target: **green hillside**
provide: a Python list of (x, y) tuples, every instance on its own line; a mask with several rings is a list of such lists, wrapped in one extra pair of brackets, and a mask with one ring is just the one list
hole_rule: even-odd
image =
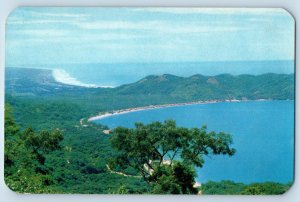
[(150, 95), (168, 95), (171, 97), (176, 97), (179, 99), (191, 100), (226, 99), (293, 99), (294, 89), (293, 90), (294, 80), (294, 75), (274, 74), (270, 73), (256, 76), (252, 75), (243, 75), (235, 76), (227, 74), (218, 75), (213, 77), (205, 76), (199, 74), (188, 77), (179, 77), (166, 74), (158, 76), (149, 76), (142, 79), (137, 82), (130, 84), (121, 86), (115, 89), (118, 94), (127, 95), (137, 94)]
[[(61, 142), (61, 149), (44, 154), (45, 160), (42, 165), (38, 164), (29, 169), (24, 169), (23, 163), (33, 164), (30, 159), (34, 159), (34, 155), (21, 158), (17, 155), (12, 155), (17, 163), (5, 168), (5, 177), (10, 186), (14, 186), (15, 191), (24, 192), (47, 193), (133, 193), (137, 194), (150, 193), (148, 184), (140, 178), (124, 176), (113, 172), (106, 166), (112, 156), (116, 154), (110, 144), (108, 135), (102, 132), (107, 127), (88, 123), (84, 119), (83, 124), (79, 121), (99, 112), (155, 104), (162, 104), (216, 99), (220, 100), (229, 99), (294, 99), (294, 75), (274, 74), (266, 74), (257, 76), (249, 75), (236, 76), (225, 74), (212, 77), (200, 75), (196, 75), (184, 78), (172, 75), (148, 76), (136, 82), (112, 89), (102, 88), (88, 88), (62, 84), (54, 80), (50, 70), (6, 68), (5, 92), (6, 110), (11, 106), (10, 112), (15, 122), (10, 121), (6, 122), (5, 129), (13, 129), (4, 135), (12, 135), (10, 142), (6, 140), (6, 144), (12, 143), (19, 139), (24, 138), (28, 127), (31, 127), (35, 134), (40, 134), (41, 131), (52, 131), (58, 129), (62, 132), (64, 138)], [(260, 193), (274, 194), (273, 192), (266, 192), (260, 191), (252, 193), (252, 188), (245, 192), (246, 186), (238, 184), (215, 184), (205, 183), (201, 193), (208, 194), (231, 193), (262, 194)], [(28, 178), (35, 177), (25, 186), (22, 182), (22, 178), (15, 172), (19, 169), (23, 170), (22, 177)], [(10, 152), (24, 152), (28, 148), (21, 144)], [(133, 169), (122, 170), (122, 172), (132, 176), (138, 174)], [(275, 184), (279, 191), (275, 194), (285, 192), (287, 186)], [(35, 167), (44, 169), (45, 173), (36, 172)], [(263, 191), (266, 185), (255, 185), (255, 191), (257, 186)], [(29, 189), (22, 190), (23, 186)], [(17, 133), (14, 128), (18, 128)]]
[(163, 97), (163, 100), (168, 99), (173, 102), (174, 100), (183, 101), (205, 100), (216, 99), (220, 100), (231, 99), (294, 99), (294, 74), (264, 74), (255, 76), (253, 75), (240, 75), (236, 76), (228, 74), (223, 74), (215, 76), (205, 76), (198, 74), (188, 77), (181, 77), (169, 74), (148, 76), (136, 82), (120, 86), (116, 88), (109, 89), (105, 88), (88, 88), (62, 84), (56, 82), (53, 78), (50, 70), (46, 70), (14, 68), (7, 68), (6, 75), (6, 92), (14, 93), (16, 95), (58, 95), (67, 93), (72, 96), (73, 95), (83, 94), (99, 96), (107, 95), (112, 96), (129, 96), (144, 95), (151, 99), (157, 96)]

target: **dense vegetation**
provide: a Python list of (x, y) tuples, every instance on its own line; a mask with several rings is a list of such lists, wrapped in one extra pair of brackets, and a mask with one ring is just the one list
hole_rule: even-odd
[[(49, 70), (37, 70), (12, 68), (6, 72), (6, 81), (5, 146), (5, 180), (9, 187), (18, 192), (43, 193), (149, 193), (161, 193), (163, 189), (168, 194), (170, 190), (165, 189), (170, 181), (175, 182), (172, 186), (174, 190), (178, 190), (178, 179), (162, 179), (160, 186), (153, 188), (143, 179), (135, 169), (115, 167), (115, 171), (119, 171), (128, 175), (125, 176), (115, 172), (106, 165), (117, 152), (110, 146), (110, 136), (102, 132), (107, 127), (87, 122), (85, 118), (80, 124), (80, 120), (98, 112), (152, 104), (172, 103), (186, 101), (192, 101), (200, 99), (217, 99), (214, 94), (204, 93), (196, 94), (190, 93), (199, 84), (185, 83), (188, 90), (184, 96), (179, 98), (175, 92), (181, 92), (173, 86), (180, 86), (183, 80), (190, 80), (186, 78), (173, 78), (179, 82), (175, 85), (169, 75), (162, 76), (168, 78), (163, 85), (173, 90), (168, 94), (165, 87), (158, 93), (153, 94), (148, 82), (152, 79), (157, 82), (157, 76), (148, 78), (146, 83), (142, 80), (134, 84), (122, 86), (116, 89), (90, 89), (60, 84), (54, 81), (49, 74)], [(260, 90), (271, 88), (272, 85), (276, 87), (273, 93), (267, 96), (256, 93), (256, 97), (247, 96), (248, 99), (270, 98), (275, 99), (293, 99), (293, 75), (274, 75), (263, 75), (269, 78)], [(191, 184), (195, 176), (190, 165), (186, 165), (178, 162), (170, 169), (163, 165), (157, 172), (158, 176), (184, 171)], [(210, 93), (219, 88), (222, 99), (240, 98), (232, 96), (231, 91), (224, 91), (223, 76), (216, 77), (219, 87), (209, 90), (205, 87)], [(269, 184), (256, 184), (249, 188), (248, 192), (253, 194), (262, 193), (256, 190), (269, 190)], [(205, 85), (216, 86), (216, 81), (208, 77), (204, 77)], [(203, 194), (220, 194), (208, 191), (203, 183)], [(240, 87), (240, 94), (253, 92)], [(225, 188), (227, 194), (235, 191), (236, 187), (232, 186), (232, 190)], [(279, 189), (288, 187), (288, 185), (274, 184)], [(249, 81), (255, 82), (258, 76), (250, 76)], [(137, 88), (141, 90), (138, 95), (133, 95)], [(50, 137), (55, 137), (56, 141), (49, 143)], [(237, 77), (228, 75), (229, 80)], [(26, 164), (31, 166), (22, 166)]]
[(248, 185), (241, 183), (236, 183), (232, 181), (226, 181), (216, 182), (210, 181), (201, 185), (201, 190), (203, 194), (220, 195), (276, 195), (285, 193), (291, 186), (291, 183), (285, 184), (276, 183), (272, 182), (258, 183), (253, 183)]
[(235, 76), (228, 74), (223, 74), (215, 76), (204, 76), (199, 74), (188, 77), (180, 77), (166, 74), (158, 76), (149, 76), (134, 83), (121, 86), (116, 89), (117, 93), (123, 95), (130, 95), (134, 92), (136, 94), (141, 94), (150, 96), (157, 95), (168, 95), (176, 100), (188, 101), (195, 100), (210, 100), (215, 99), (219, 100), (232, 99), (293, 99), (294, 92), (293, 85), (293, 75), (283, 75), (270, 73), (256, 76), (252, 75), (243, 75)]
[(217, 155), (220, 154), (232, 156), (236, 151), (230, 147), (232, 140), (230, 135), (223, 133), (207, 132), (205, 125), (201, 128), (194, 128), (190, 129), (176, 126), (176, 122), (172, 120), (168, 120), (163, 123), (159, 122), (155, 122), (145, 125), (141, 123), (136, 123), (134, 129), (118, 127), (113, 130), (111, 140), (113, 148), (117, 148), (117, 153), (111, 164), (124, 168), (129, 166), (138, 171), (143, 178), (152, 188), (152, 192), (158, 194), (170, 193), (175, 194), (194, 194), (199, 192), (194, 186), (196, 177), (194, 167), (202, 167), (204, 163), (203, 156), (211, 154)]
[(53, 191), (49, 187), (53, 182), (49, 169), (45, 165), (46, 155), (52, 153), (53, 151), (61, 149), (60, 143), (63, 139), (61, 132), (57, 129), (50, 132), (46, 131), (42, 131), (38, 134), (30, 127), (23, 131), (20, 130), (11, 116), (9, 106), (6, 106), (5, 113), (5, 179), (6, 183), (12, 190), (24, 193), (47, 193)]
[[(124, 192), (129, 193), (147, 193), (147, 188), (146, 183), (139, 178), (131, 177), (127, 177), (112, 173), (107, 169), (106, 165), (113, 153), (109, 143), (109, 137), (101, 132), (105, 127), (92, 124), (85, 126), (80, 125), (78, 120), (74, 121), (70, 120), (65, 123), (58, 125), (59, 129), (56, 127), (57, 120), (48, 119), (48, 115), (64, 109), (66, 104), (56, 103), (56, 108), (50, 108), (54, 103), (39, 103), (37, 106), (33, 104), (27, 105), (20, 100), (18, 103), (22, 103), (23, 108), (13, 108), (13, 112), (17, 110), (27, 118), (18, 121), (23, 123), (21, 128), (15, 124), (11, 116), (7, 112), (5, 119), (6, 150), (4, 154), (15, 157), (19, 163), (23, 159), (28, 149), (14, 149), (20, 144), (16, 144), (20, 136), (24, 138), (19, 140), (23, 144), (25, 137), (28, 137), (28, 129), (25, 125), (32, 121), (29, 117), (33, 116), (32, 111), (38, 106), (43, 110), (36, 112), (38, 117), (42, 119), (45, 123), (43, 124), (44, 130), (35, 122), (31, 123), (32, 127), (37, 131), (51, 130), (56, 131), (58, 130), (63, 134), (64, 138), (60, 144), (61, 149), (45, 154), (45, 160), (43, 166), (47, 171), (47, 179), (52, 183), (43, 184), (40, 179), (31, 178), (41, 185), (35, 189), (25, 189), (20, 186), (28, 187), (23, 184), (16, 186), (14, 184), (20, 184), (23, 176), (24, 178), (40, 174), (31, 169), (34, 167), (23, 167), (24, 164), (6, 164), (11, 161), (6, 161), (5, 166), (5, 179), (9, 187), (18, 192), (43, 193), (114, 193)], [(18, 173), (19, 168), (23, 168), (25, 174)], [(62, 122), (64, 117), (56, 117)], [(46, 142), (40, 139), (39, 142)], [(9, 105), (5, 105), (7, 110)], [(15, 152), (13, 156), (9, 154)], [(28, 158), (30, 162), (33, 158)], [(31, 188), (31, 183), (27, 185)], [(80, 117), (80, 113), (76, 115)], [(14, 133), (18, 135), (10, 135)]]
[(148, 76), (134, 83), (123, 85), (113, 89), (105, 88), (88, 88), (65, 85), (56, 82), (51, 76), (51, 70), (24, 69), (20, 68), (6, 68), (6, 92), (14, 96), (21, 96), (30, 99), (36, 98), (49, 100), (62, 100), (79, 105), (87, 114), (94, 114), (100, 111), (105, 111), (157, 104), (167, 104), (171, 103), (212, 100), (240, 99), (242, 100), (265, 99), (294, 100), (294, 74), (272, 74), (272, 73), (254, 76), (255, 75), (242, 75), (236, 76), (224, 74), (211, 77), (197, 74), (190, 77), (180, 77), (166, 74), (158, 76)]

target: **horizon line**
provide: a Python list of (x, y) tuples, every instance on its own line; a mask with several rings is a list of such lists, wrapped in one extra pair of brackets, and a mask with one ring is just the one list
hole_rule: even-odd
[(25, 66), (43, 67), (47, 67), (55, 65), (75, 65), (94, 64), (162, 64), (181, 63), (211, 63), (230, 62), (270, 62), (274, 61), (287, 62), (295, 62), (295, 59), (267, 59), (265, 60), (213, 60), (193, 61), (157, 61), (137, 62), (132, 62), (127, 61), (121, 62), (91, 62), (73, 63), (69, 63), (45, 64), (43, 65), (39, 64), (35, 64), (15, 65), (9, 65), (5, 64), (5, 68), (15, 67), (16, 68), (28, 68)]

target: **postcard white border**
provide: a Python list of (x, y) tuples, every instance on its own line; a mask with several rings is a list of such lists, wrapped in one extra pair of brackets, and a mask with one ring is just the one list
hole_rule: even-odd
[[(251, 202), (256, 201), (267, 202), (282, 201), (289, 202), (300, 201), (300, 138), (296, 138), (299, 136), (300, 116), (298, 107), (300, 103), (299, 84), (299, 71), (295, 72), (296, 78), (296, 112), (295, 110), (296, 141), (295, 150), (296, 148), (295, 180), (294, 184), (290, 190), (283, 195), (277, 196), (181, 196), (162, 196), (122, 195), (31, 195), (17, 194), (8, 189), (4, 182), (4, 119), (4, 82), (5, 52), (5, 21), (8, 14), (15, 8), (19, 6), (127, 6), (131, 6), (146, 7), (144, 6), (159, 7), (217, 7), (277, 7), (284, 8), (294, 16), (296, 23), (300, 21), (300, 0), (247, 0), (243, 1), (239, 0), (178, 0), (153, 0), (149, 1), (145, 0), (71, 0), (67, 1), (55, 0), (28, 0), (24, 1), (18, 0), (0, 0), (0, 110), (0, 135), (1, 133), (0, 142), (0, 201), (15, 202), (19, 201), (26, 202), (52, 202), (56, 201), (71, 202), (87, 201), (92, 202), (96, 201), (127, 202), (135, 202), (139, 201), (150, 202), (170, 201), (175, 202), (183, 202), (188, 200), (189, 202), (200, 201), (206, 202), (210, 201), (235, 202)], [(298, 65), (297, 62), (300, 58), (299, 50), (295, 55), (296, 61), (296, 70)], [(296, 43), (296, 51), (299, 47), (299, 39)], [(296, 33), (299, 33), (299, 29), (296, 25)]]

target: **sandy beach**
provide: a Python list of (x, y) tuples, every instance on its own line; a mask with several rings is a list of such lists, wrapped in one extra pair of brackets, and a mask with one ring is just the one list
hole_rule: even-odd
[(113, 116), (140, 111), (156, 109), (170, 107), (184, 106), (188, 105), (203, 104), (208, 104), (220, 102), (240, 102), (243, 100), (238, 100), (234, 99), (232, 100), (221, 100), (223, 101), (218, 100), (200, 101), (189, 102), (179, 103), (169, 104), (155, 105), (151, 105), (142, 107), (130, 108), (118, 110), (111, 112), (98, 113), (100, 114), (89, 118), (88, 121), (93, 121), (102, 119)]

